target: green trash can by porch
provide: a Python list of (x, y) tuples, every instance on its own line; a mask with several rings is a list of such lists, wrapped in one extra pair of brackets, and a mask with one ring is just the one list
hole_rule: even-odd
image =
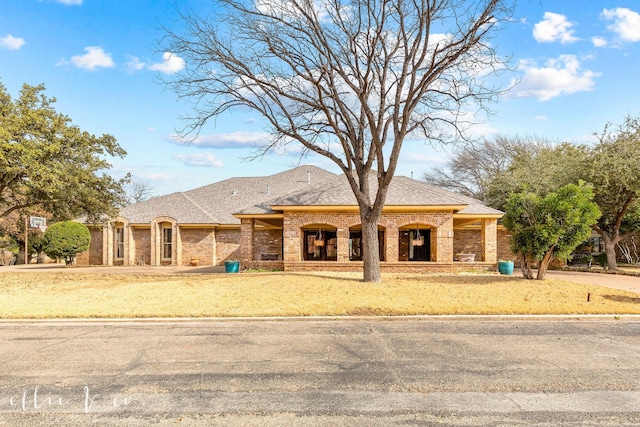
[(514, 267), (514, 263), (511, 261), (499, 261), (498, 264), (498, 270), (500, 274), (506, 275), (510, 275), (513, 273)]
[(228, 273), (239, 273), (240, 263), (239, 261), (225, 261), (225, 272)]

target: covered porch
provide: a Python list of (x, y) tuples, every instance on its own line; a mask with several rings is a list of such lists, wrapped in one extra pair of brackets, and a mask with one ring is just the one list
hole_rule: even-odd
[[(419, 211), (408, 212), (385, 209), (378, 225), (379, 253), (382, 272), (449, 273), (464, 271), (483, 271), (494, 268), (497, 261), (497, 221), (500, 215), (458, 215), (454, 210), (428, 209), (423, 208)], [(292, 210), (264, 215), (238, 215), (241, 221), (240, 244), (241, 264), (243, 268), (279, 269), (287, 271), (362, 271), (362, 235), (357, 210), (323, 211)]]

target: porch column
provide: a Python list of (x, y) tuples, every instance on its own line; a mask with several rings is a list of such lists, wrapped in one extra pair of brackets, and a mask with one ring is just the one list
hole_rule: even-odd
[(337, 228), (336, 232), (337, 238), (337, 262), (349, 262), (349, 241), (350, 233), (348, 228)]
[(174, 236), (175, 236), (172, 249), (172, 265), (182, 265), (182, 247), (181, 230), (177, 223), (172, 224), (173, 232)]
[(447, 221), (439, 226), (435, 231), (436, 237), (436, 257), (435, 261), (439, 263), (453, 263), (453, 217), (451, 216)]
[(218, 265), (217, 252), (217, 238), (218, 230), (217, 228), (213, 231), (212, 236), (212, 246), (213, 244), (212, 251), (212, 263), (213, 267)]
[(399, 231), (398, 226), (394, 225), (386, 228), (385, 233), (385, 260), (389, 262), (399, 262)]
[(254, 232), (254, 228), (255, 220), (251, 218), (242, 218), (241, 221), (240, 244), (240, 252), (241, 262), (248, 262), (253, 261), (253, 250)]
[(296, 221), (291, 219), (287, 214), (283, 220), (283, 254), (282, 256), (285, 263), (291, 263), (300, 262), (302, 259), (302, 232), (300, 227)]
[(481, 240), (483, 255), (483, 261), (490, 263), (497, 263), (497, 219), (482, 219)]
[(160, 266), (161, 241), (161, 234), (159, 228), (159, 223), (156, 221), (151, 221), (150, 230), (150, 265), (155, 266)]
[(133, 239), (133, 235), (131, 226), (126, 222), (123, 227), (124, 239), (124, 255), (125, 253), (124, 261), (124, 265), (135, 265), (135, 247)]
[(103, 228), (103, 248), (102, 265), (111, 266), (113, 265), (114, 249), (114, 240), (112, 223), (108, 222)]

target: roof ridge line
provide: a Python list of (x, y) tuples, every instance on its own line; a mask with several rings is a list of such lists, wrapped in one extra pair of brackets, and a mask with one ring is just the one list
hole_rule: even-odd
[(469, 205), (474, 204), (485, 205), (482, 201), (463, 195), (459, 194), (425, 182), (418, 181), (409, 177), (401, 176), (408, 181), (408, 184), (416, 188), (422, 188), (427, 187), (431, 190), (439, 194), (445, 194), (449, 197), (453, 198), (462, 202), (462, 204)]
[(179, 193), (195, 206), (208, 217), (212, 219), (214, 222), (218, 223), (219, 221), (218, 219), (213, 217), (210, 213), (205, 210), (201, 205), (196, 202), (184, 192)]

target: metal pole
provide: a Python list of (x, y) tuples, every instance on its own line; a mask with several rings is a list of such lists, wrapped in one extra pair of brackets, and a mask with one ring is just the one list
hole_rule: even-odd
[(29, 258), (28, 253), (28, 219), (26, 213), (25, 214), (25, 239), (24, 260), (24, 264), (27, 265), (28, 263)]

